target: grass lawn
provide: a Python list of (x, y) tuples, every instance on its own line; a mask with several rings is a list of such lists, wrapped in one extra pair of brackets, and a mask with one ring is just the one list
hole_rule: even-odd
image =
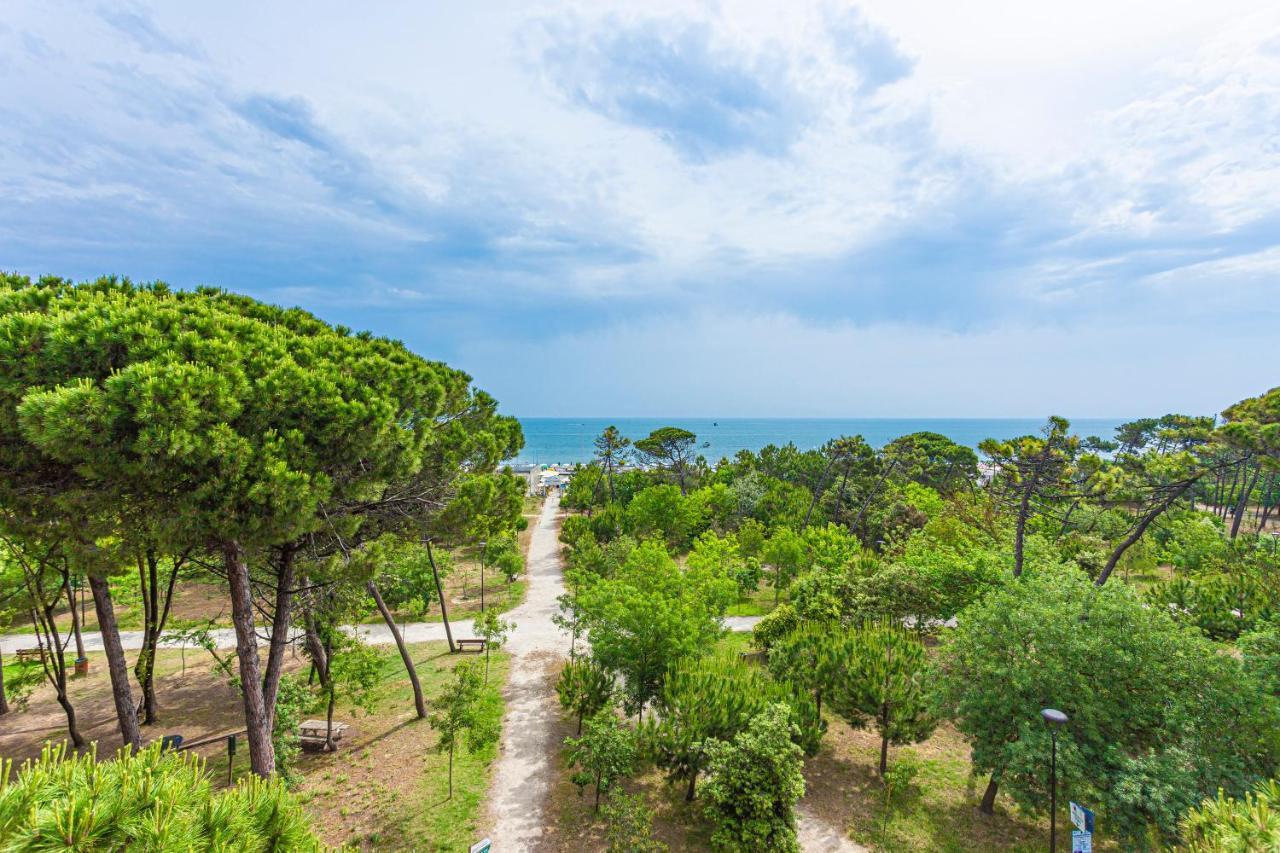
[[(352, 726), (335, 754), (301, 753), (295, 764), (302, 778), (295, 789), (316, 822), (316, 829), (329, 844), (349, 844), (362, 849), (464, 850), (477, 838), (496, 745), (472, 757), (461, 751), (455, 756), (453, 799), (447, 799), (446, 773), (447, 756), (435, 753), (436, 733), (414, 713), (411, 689), (395, 647), (386, 646), (372, 714), (339, 704), (334, 718)], [(240, 695), (213, 669), (207, 653), (187, 650), (185, 673), (179, 650), (161, 650), (157, 663), (157, 683), (161, 722), (144, 730), (144, 740), (179, 732), (189, 741), (243, 728)], [(65, 716), (47, 685), (33, 693), (27, 707), (0, 718), (0, 756), (20, 760), (38, 755), (44, 741), (65, 739)], [(114, 752), (119, 742), (105, 662), (101, 653), (92, 654), (90, 675), (71, 681), (70, 695), (86, 738), (105, 756)], [(410, 646), (425, 691), (432, 696), (460, 660), (484, 660), (481, 656), (448, 655), (445, 643), (424, 643)], [(228, 779), (224, 740), (194, 750), (205, 758), (211, 778), (221, 786)], [(490, 683), (499, 691), (506, 677), (508, 657), (499, 651), (491, 658)], [(236, 779), (249, 772), (247, 747), (241, 738), (232, 771)], [(288, 657), (289, 672), (304, 672), (304, 660)]]
[[(771, 612), (775, 607), (775, 594), (773, 588), (761, 584), (761, 586), (747, 596), (740, 596), (738, 600), (727, 609), (726, 615), (733, 616), (762, 616)], [(787, 602), (785, 590), (780, 601)]]

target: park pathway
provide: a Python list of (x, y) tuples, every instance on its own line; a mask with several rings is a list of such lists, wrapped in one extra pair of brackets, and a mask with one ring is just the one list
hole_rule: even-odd
[[(536, 851), (546, 846), (546, 798), (556, 782), (559, 744), (555, 742), (558, 712), (553, 681), (558, 663), (568, 651), (568, 636), (551, 621), (558, 610), (557, 599), (564, 591), (559, 534), (559, 498), (553, 494), (545, 501), (528, 549), (528, 587), (525, 601), (503, 616), (515, 625), (505, 647), (511, 657), (506, 693), (507, 711), (489, 799), (488, 831), (497, 852)], [(808, 809), (802, 800), (797, 809), (798, 835), (802, 850), (859, 853), (865, 849), (848, 839), (841, 828)], [(442, 622), (418, 622), (401, 627), (407, 643), (446, 640)], [(385, 623), (348, 626), (367, 644), (389, 644), (394, 641)], [(0, 647), (6, 654), (36, 645), (35, 635), (0, 635)], [(726, 628), (736, 632), (751, 630), (760, 617), (726, 617)], [(229, 628), (210, 632), (218, 648), (235, 647), (235, 633)], [(141, 648), (142, 631), (123, 631), (120, 638), (125, 649)], [(470, 619), (451, 622), (455, 638), (473, 636)], [(86, 651), (102, 651), (101, 635), (97, 632), (84, 633)]]
[(542, 848), (546, 825), (545, 808), (548, 795), (556, 783), (558, 711), (553, 680), (558, 660), (568, 652), (568, 636), (551, 621), (558, 610), (557, 599), (564, 591), (558, 534), (559, 498), (553, 495), (545, 501), (528, 550), (528, 589), (525, 601), (504, 617), (516, 624), (505, 647), (511, 656), (505, 695), (507, 707), (502, 730), (502, 738), (489, 798), (490, 833), (496, 851), (530, 851)]

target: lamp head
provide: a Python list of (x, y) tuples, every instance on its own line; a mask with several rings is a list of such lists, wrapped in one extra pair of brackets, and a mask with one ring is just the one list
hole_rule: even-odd
[(1068, 722), (1069, 718), (1066, 714), (1056, 709), (1046, 708), (1041, 711), (1041, 715), (1048, 724), (1058, 726)]

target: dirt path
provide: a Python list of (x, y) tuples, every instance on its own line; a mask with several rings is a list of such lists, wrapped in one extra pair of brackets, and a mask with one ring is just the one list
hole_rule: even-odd
[(837, 851), (837, 853), (867, 853), (867, 849), (848, 838), (841, 828), (833, 824), (810, 810), (803, 800), (796, 807), (797, 827), (797, 839), (803, 851)]
[(557, 598), (564, 592), (558, 535), (559, 497), (550, 497), (545, 503), (529, 545), (528, 564), (529, 581), (526, 601), (504, 617), (516, 624), (507, 643), (511, 659), (506, 692), (507, 708), (500, 751), (489, 796), (489, 837), (493, 839), (495, 849), (505, 851), (531, 851), (545, 848), (545, 801), (555, 782), (557, 710), (553, 680), (557, 661), (568, 652), (568, 637), (551, 622), (557, 610)]

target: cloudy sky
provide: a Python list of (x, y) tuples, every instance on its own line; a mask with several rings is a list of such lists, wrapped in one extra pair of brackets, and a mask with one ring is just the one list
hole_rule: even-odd
[(1121, 416), (1181, 410), (1207, 414), (1280, 382), (1280, 5), (1272, 1), (984, 2), (569, 3), (165, 3), (152, 6), (9, 0), (0, 19), (0, 268), (85, 278), (108, 272), (183, 286), (216, 284), (394, 338), (467, 370), (512, 413), (524, 415)]

